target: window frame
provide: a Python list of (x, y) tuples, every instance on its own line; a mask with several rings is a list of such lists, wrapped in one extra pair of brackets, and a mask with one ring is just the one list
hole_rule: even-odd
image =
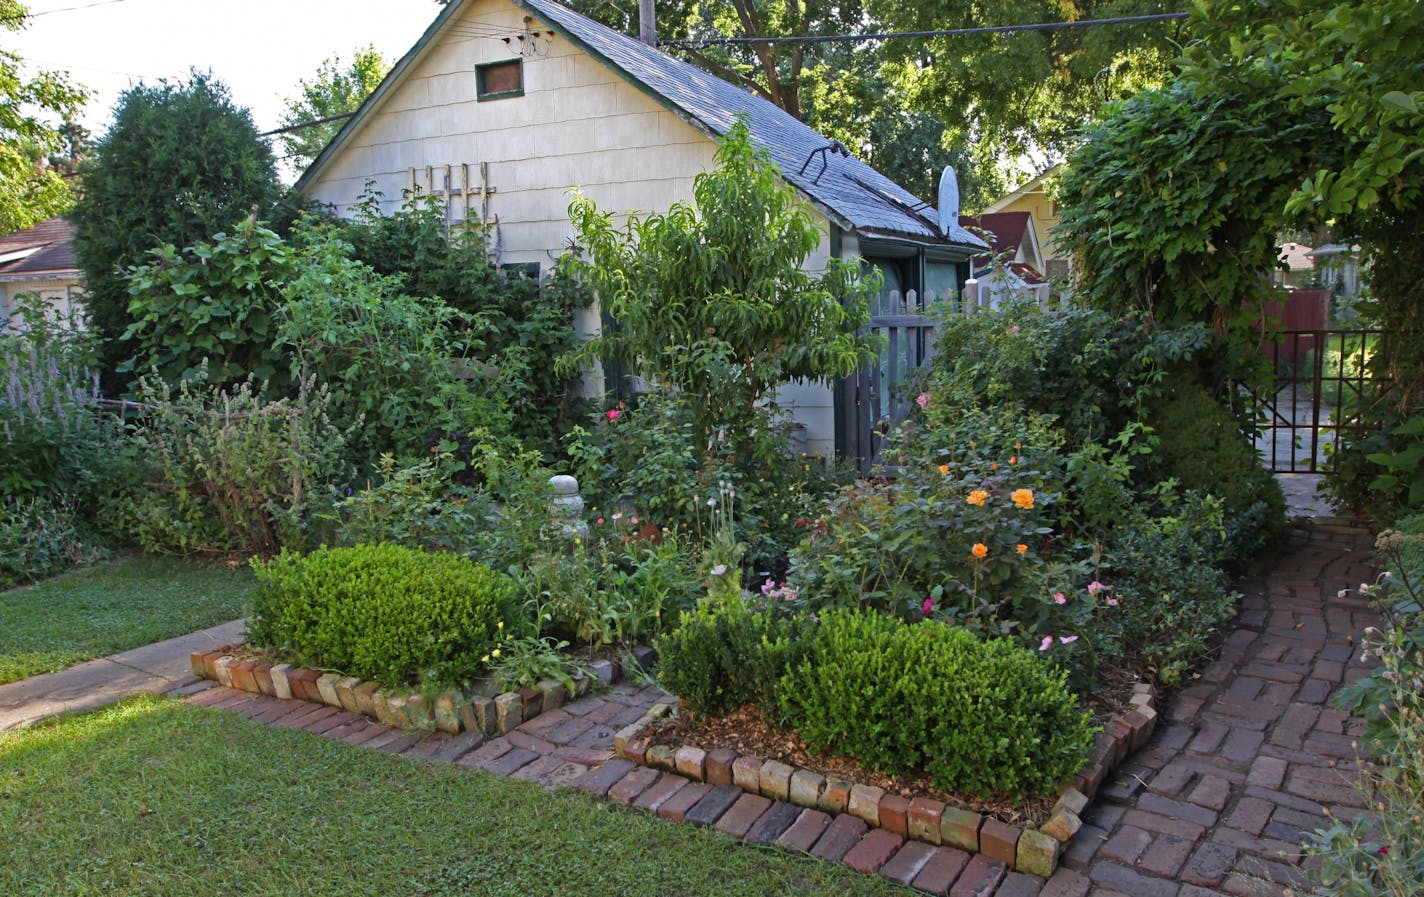
[[(482, 102), (524, 96), (524, 88), (522, 58), (517, 57), (513, 59), (480, 64), (476, 65), (475, 70), (477, 101)], [(494, 70), (511, 67), (518, 75), (518, 88), (498, 91), (490, 91), (487, 87), (487, 81), (488, 73)]]

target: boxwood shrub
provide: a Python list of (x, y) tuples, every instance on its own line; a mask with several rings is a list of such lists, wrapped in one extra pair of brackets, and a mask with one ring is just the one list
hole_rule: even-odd
[(248, 633), (253, 643), (279, 652), (306, 667), (335, 670), (390, 686), (430, 683), (448, 685), (467, 681), (482, 668), (481, 658), (494, 648), (503, 622), (515, 620), (511, 586), (498, 574), (459, 555), (431, 554), (389, 543), (341, 548), (324, 548), (305, 555), (285, 551), (269, 562), (253, 561), (260, 587)]
[(677, 696), (693, 717), (724, 714), (752, 702), (774, 721), (780, 721), (780, 705), (775, 688), (788, 667), (803, 655), (808, 641), (802, 620), (775, 617), (770, 611), (752, 607), (740, 600), (703, 602), (694, 612), (684, 612), (677, 628), (658, 641), (660, 685)]
[(790, 726), (815, 750), (850, 756), (875, 769), (898, 776), (926, 772), (936, 787), (964, 795), (1021, 797), (1048, 795), (1083, 766), (1094, 729), (1065, 683), (1065, 674), (1035, 654), (1004, 639), (982, 641), (966, 630), (933, 621), (906, 624), (884, 615), (859, 611), (827, 611), (804, 658), (792, 666), (779, 685), (780, 698)]

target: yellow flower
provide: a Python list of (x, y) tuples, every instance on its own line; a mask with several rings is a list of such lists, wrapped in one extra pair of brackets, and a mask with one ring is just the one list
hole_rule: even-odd
[(497, 626), (498, 629), (503, 630), (505, 625), (504, 621), (500, 620), (502, 621), (498, 621)]
[(1030, 489), (1019, 489), (1012, 492), (1010, 496), (1013, 502), (1018, 508), (1027, 510), (1034, 508), (1034, 492)]
[(488, 664), (490, 661), (490, 655), (487, 654), (482, 657), (481, 662)]
[(982, 543), (975, 543), (971, 550), (972, 555), (976, 558), (982, 559), (988, 555), (988, 547)]
[(950, 469), (948, 464), (941, 464), (938, 468), (939, 472), (943, 475), (948, 475)]
[(491, 652), (491, 656), (495, 658), (499, 657), (501, 653), (499, 649), (496, 649)]
[(982, 507), (989, 496), (988, 492), (984, 490), (973, 490), (968, 496), (966, 500), (969, 504)]
[(1028, 545), (1020, 543), (1016, 547), (1016, 549), (1021, 556), (1027, 554), (1028, 550)]

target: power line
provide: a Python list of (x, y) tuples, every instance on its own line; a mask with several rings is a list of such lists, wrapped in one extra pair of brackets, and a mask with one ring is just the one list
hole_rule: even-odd
[(694, 50), (714, 46), (796, 44), (810, 44), (840, 42), (858, 42), (910, 38), (948, 37), (989, 34), (1048, 31), (1097, 26), (1156, 22), (1189, 18), (1187, 12), (1058, 22), (903, 32), (886, 32), (855, 35), (826, 35), (767, 37), (737, 37), (688, 40), (660, 41), (658, 46), (676, 49)]
[(126, 0), (94, 0), (94, 2), (72, 6), (31, 12), (27, 12), (22, 16), (15, 18), (34, 18), (55, 13), (82, 10), (105, 5), (109, 5), (122, 2), (126, 2)]
[(316, 125), (352, 118), (357, 112), (353, 112), (341, 113), (280, 128), (261, 133), (257, 136), (265, 137), (292, 132)]

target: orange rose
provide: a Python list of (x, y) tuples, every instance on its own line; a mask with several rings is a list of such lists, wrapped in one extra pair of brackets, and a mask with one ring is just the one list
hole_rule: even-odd
[(1027, 554), (1028, 550), (1028, 545), (1020, 543), (1016, 547), (1017, 552), (1022, 556)]
[(1010, 496), (1013, 502), (1018, 508), (1027, 510), (1034, 508), (1034, 492), (1030, 489), (1019, 489), (1012, 492)]
[(975, 558), (982, 559), (988, 555), (988, 547), (982, 543), (975, 543), (970, 551)]
[(939, 472), (943, 475), (948, 475), (950, 469), (948, 464), (941, 464), (938, 468)]
[(974, 490), (967, 496), (966, 500), (969, 504), (982, 507), (989, 496), (988, 492), (984, 490)]

